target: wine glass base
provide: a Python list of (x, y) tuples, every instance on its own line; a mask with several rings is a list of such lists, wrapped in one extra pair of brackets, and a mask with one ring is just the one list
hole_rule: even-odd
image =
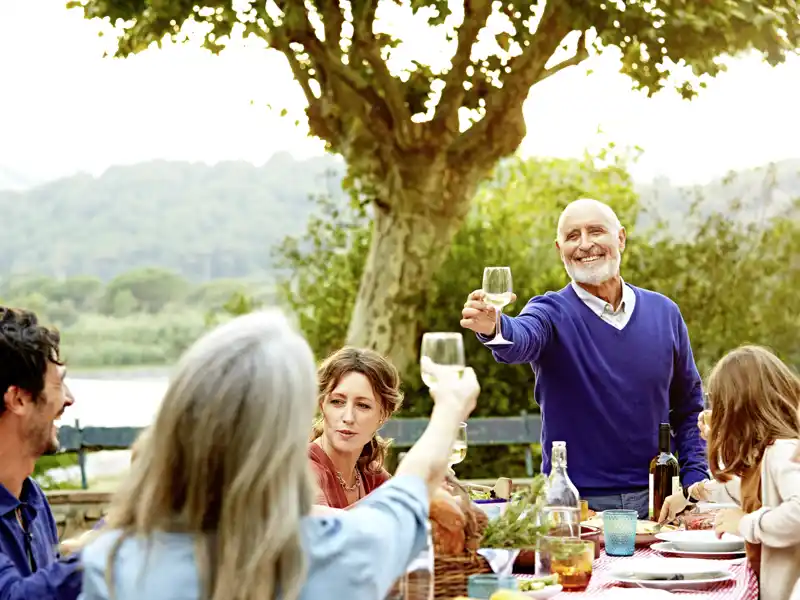
[(501, 346), (512, 345), (513, 343), (503, 338), (496, 338), (492, 340), (485, 343), (484, 345), (489, 346)]

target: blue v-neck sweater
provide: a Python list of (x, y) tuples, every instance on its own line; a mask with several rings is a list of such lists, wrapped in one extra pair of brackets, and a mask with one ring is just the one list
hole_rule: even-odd
[(567, 442), (569, 474), (582, 496), (608, 495), (642, 490), (648, 487), (649, 462), (658, 452), (659, 423), (670, 422), (674, 435), (673, 452), (678, 453), (682, 485), (686, 486), (707, 478), (706, 446), (697, 429), (697, 416), (704, 409), (701, 380), (694, 361), (686, 326), (677, 304), (661, 294), (631, 286), (636, 296), (635, 308), (627, 325), (620, 331), (593, 313), (569, 285), (561, 290), (534, 297), (517, 317), (502, 316), (502, 333), (513, 345), (491, 347), (497, 361), (510, 364), (530, 363), (535, 375), (535, 398), (541, 409), (543, 472), (549, 473), (552, 442), (560, 440)]

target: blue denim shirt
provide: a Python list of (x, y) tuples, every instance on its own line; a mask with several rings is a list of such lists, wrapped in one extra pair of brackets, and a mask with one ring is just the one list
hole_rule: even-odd
[[(58, 533), (55, 521), (44, 493), (32, 479), (28, 478), (24, 483), (19, 500), (0, 484), (0, 600), (76, 600), (80, 592), (81, 574), (77, 557), (61, 560), (58, 554)], [(16, 510), (21, 510), (24, 531), (17, 518)]]
[[(360, 600), (378, 600), (384, 598), (392, 585), (405, 571), (410, 561), (418, 555), (427, 540), (427, 522), (429, 509), (426, 484), (418, 477), (402, 476), (393, 479), (379, 487), (352, 509), (334, 516), (306, 517), (301, 524), (303, 543), (308, 560), (309, 572), (300, 596), (301, 600), (337, 599)], [(197, 600), (202, 597), (197, 567), (194, 540), (189, 534), (159, 533), (149, 538), (128, 538), (120, 546), (114, 558), (114, 600)], [(110, 531), (102, 534), (84, 549), (82, 559), (85, 568), (82, 600), (107, 600), (111, 598), (106, 581), (106, 572), (110, 552), (119, 536), (118, 532)]]

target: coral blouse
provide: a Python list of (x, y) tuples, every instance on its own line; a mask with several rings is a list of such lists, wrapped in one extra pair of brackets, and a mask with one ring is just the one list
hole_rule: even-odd
[[(335, 466), (323, 449), (317, 443), (311, 442), (308, 446), (308, 457), (318, 482), (319, 492), (315, 503), (333, 508), (344, 509), (348, 507), (348, 503), (345, 492), (337, 478)], [(391, 478), (390, 474), (385, 469), (375, 472), (358, 467), (366, 496)]]

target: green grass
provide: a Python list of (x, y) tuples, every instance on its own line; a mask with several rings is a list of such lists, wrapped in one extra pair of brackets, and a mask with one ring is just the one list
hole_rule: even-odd
[(42, 488), (46, 490), (67, 489), (80, 489), (80, 480), (56, 481), (47, 473), (52, 469), (72, 467), (78, 465), (78, 453), (69, 452), (52, 455), (48, 455), (40, 457), (35, 466), (33, 476)]

